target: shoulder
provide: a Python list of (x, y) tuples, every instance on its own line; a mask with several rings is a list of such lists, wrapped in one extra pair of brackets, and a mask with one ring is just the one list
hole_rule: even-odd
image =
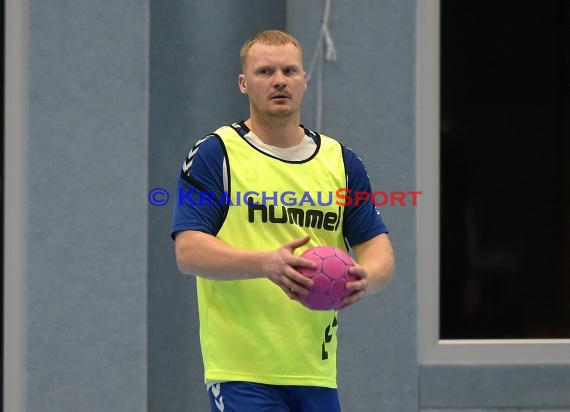
[(210, 164), (215, 164), (223, 160), (224, 152), (223, 144), (217, 133), (211, 133), (197, 140), (187, 154), (182, 166), (182, 174), (189, 174), (194, 165), (199, 163)]
[(347, 174), (350, 176), (368, 179), (368, 174), (365, 167), (363, 160), (350, 148), (343, 145), (342, 148), (343, 157)]
[(347, 174), (364, 178), (369, 178), (363, 161), (350, 147), (344, 144), (337, 138), (322, 134), (317, 133), (309, 129), (305, 128), (306, 134), (313, 138), (318, 145), (323, 145), (331, 147), (339, 147), (341, 150), (343, 160)]
[(350, 164), (354, 164), (364, 166), (364, 164), (361, 158), (349, 147), (345, 145), (340, 145), (342, 146), (343, 156), (345, 160), (345, 163)]
[(192, 147), (188, 152), (187, 159), (192, 157), (199, 153), (202, 155), (213, 154), (217, 152), (223, 152), (223, 145), (219, 135), (216, 133), (211, 133), (203, 137), (202, 137), (195, 141)]
[(306, 135), (310, 137), (318, 144), (327, 144), (327, 145), (340, 147), (342, 150), (342, 155), (346, 163), (360, 162), (362, 164), (361, 160), (352, 149), (347, 146), (339, 139), (333, 136), (328, 135), (316, 132), (303, 126), (302, 126), (305, 130)]

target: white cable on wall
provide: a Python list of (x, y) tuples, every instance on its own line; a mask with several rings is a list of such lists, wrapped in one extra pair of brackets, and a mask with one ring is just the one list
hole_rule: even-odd
[(316, 130), (320, 132), (322, 125), (323, 94), (322, 85), (323, 59), (322, 52), (323, 46), (320, 44), (324, 43), (324, 59), (327, 61), (336, 61), (336, 52), (334, 43), (328, 26), (330, 13), (331, 0), (325, 0), (323, 19), (319, 35), (311, 61), (308, 73), (308, 81), (310, 81), (312, 77), (312, 73), (315, 67), (317, 63), (316, 83)]

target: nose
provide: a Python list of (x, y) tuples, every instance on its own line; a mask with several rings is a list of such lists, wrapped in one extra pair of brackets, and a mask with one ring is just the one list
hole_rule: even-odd
[(279, 88), (277, 89), (284, 88), (286, 85), (285, 78), (284, 74), (280, 71), (276, 71), (274, 75), (273, 84), (274, 87)]

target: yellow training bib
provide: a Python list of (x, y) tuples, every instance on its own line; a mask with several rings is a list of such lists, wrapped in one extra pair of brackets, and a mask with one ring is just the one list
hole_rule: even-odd
[[(204, 361), (206, 382), (237, 380), (280, 385), (300, 385), (336, 387), (336, 347), (337, 313), (333, 311), (313, 311), (288, 298), (278, 286), (266, 278), (234, 281), (218, 281), (197, 277), (201, 348)], [(250, 144), (231, 127), (225, 126), (216, 131), (223, 144), (227, 156), (228, 180), (227, 202), (230, 206), (217, 237), (230, 245), (240, 248), (259, 250), (275, 250), (284, 244), (308, 234), (312, 237), (310, 243), (295, 252), (299, 254), (309, 247), (320, 245), (328, 245), (346, 249), (342, 233), (343, 209), (336, 204), (335, 193), (337, 189), (347, 187), (341, 145), (333, 139), (321, 135), (314, 156), (304, 161), (285, 161), (262, 152)]]

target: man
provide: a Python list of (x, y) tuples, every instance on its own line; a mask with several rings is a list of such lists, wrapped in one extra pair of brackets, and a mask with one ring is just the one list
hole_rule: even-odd
[(298, 302), (299, 296), (308, 294), (313, 281), (299, 273), (298, 268), (314, 268), (313, 262), (299, 257), (301, 252), (315, 245), (328, 245), (346, 249), (345, 239), (352, 248), (357, 262), (350, 272), (359, 279), (346, 285), (351, 292), (344, 300), (345, 307), (380, 289), (390, 278), (393, 267), (393, 254), (386, 227), (371, 202), (329, 202), (324, 194), (336, 193), (372, 192), (363, 163), (352, 151), (330, 138), (300, 126), (300, 106), (307, 87), (300, 45), (295, 38), (281, 31), (269, 30), (256, 35), (242, 47), (241, 56), (243, 73), (238, 78), (239, 90), (249, 98), (250, 115), (247, 120), (223, 127), (195, 143), (183, 165), (179, 180), (180, 206), (175, 207), (172, 235), (175, 239), (176, 258), (181, 273), (197, 275), (200, 335), (206, 382), (213, 411), (280, 412), (340, 411), (336, 382), (336, 345), (337, 311), (312, 311)]

